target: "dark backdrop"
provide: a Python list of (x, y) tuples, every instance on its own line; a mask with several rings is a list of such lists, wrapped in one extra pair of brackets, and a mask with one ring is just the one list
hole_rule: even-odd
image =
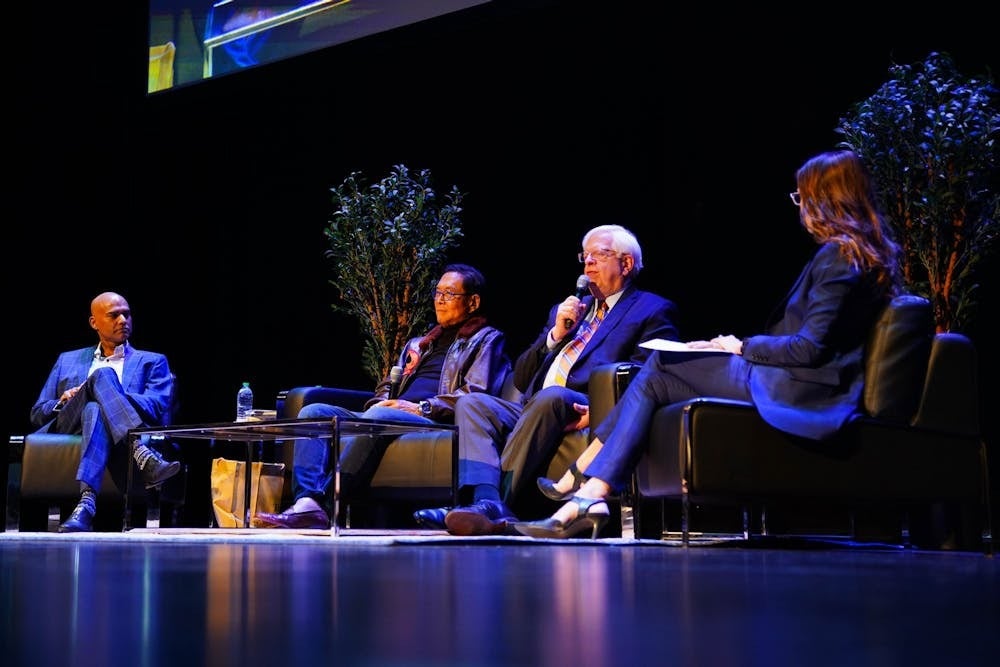
[[(492, 313), (515, 355), (538, 333), (550, 306), (570, 292), (581, 269), (574, 258), (586, 229), (612, 221), (633, 228), (643, 245), (647, 266), (640, 283), (677, 301), (686, 338), (756, 332), (813, 251), (786, 193), (794, 188), (794, 171), (809, 155), (835, 147), (838, 119), (885, 81), (890, 64), (921, 61), (931, 49), (951, 52), (963, 72), (979, 74), (998, 64), (994, 16), (956, 2), (928, 17), (887, 12), (885, 21), (849, 11), (821, 17), (689, 6), (682, 17), (645, 2), (495, 1), (487, 5), (398, 31), (146, 98), (146, 3), (118, 13), (77, 4), (33, 7), (20, 23), (37, 40), (22, 55), (9, 125), (13, 152), (5, 274), (14, 371), (2, 422), (11, 434), (28, 430), (27, 414), (58, 352), (95, 342), (87, 323), (89, 300), (103, 289), (122, 292), (133, 305), (136, 347), (166, 352), (180, 380), (183, 422), (231, 420), (240, 381), (251, 381), (258, 407), (271, 407), (279, 389), (302, 384), (373, 387), (361, 371), (358, 323), (333, 313), (322, 230), (330, 211), (329, 190), (354, 169), (377, 181), (396, 163), (432, 170), (439, 191), (456, 184), (466, 193), (465, 240), (450, 259), (481, 266), (493, 288)], [(988, 336), (972, 328), (981, 355), (986, 429), (993, 439), (996, 356)], [(995, 264), (983, 276), (981, 323), (997, 303)]]

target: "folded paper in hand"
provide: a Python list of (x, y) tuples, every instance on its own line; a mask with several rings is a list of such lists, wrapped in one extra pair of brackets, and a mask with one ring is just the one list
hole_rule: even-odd
[(640, 347), (659, 351), (674, 352), (712, 354), (732, 354), (726, 350), (713, 348), (694, 348), (688, 347), (686, 343), (678, 341), (656, 338), (640, 343)]

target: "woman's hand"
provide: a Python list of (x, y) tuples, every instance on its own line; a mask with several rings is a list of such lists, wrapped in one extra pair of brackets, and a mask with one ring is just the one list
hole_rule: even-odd
[(732, 335), (720, 335), (707, 341), (702, 340), (698, 341), (691, 341), (685, 344), (692, 349), (716, 349), (740, 355), (742, 354), (742, 339)]

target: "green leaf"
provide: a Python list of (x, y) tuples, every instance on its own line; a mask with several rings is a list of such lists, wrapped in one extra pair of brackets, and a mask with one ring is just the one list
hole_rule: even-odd
[(432, 186), (430, 169), (422, 169), (414, 174), (403, 164), (393, 166), (388, 175), (369, 186), (360, 172), (351, 172), (338, 187), (332, 188), (332, 213), (323, 231), (328, 247), (324, 254), (329, 261), (332, 275), (329, 281), (337, 292), (338, 299), (331, 304), (333, 310), (346, 313), (358, 319), (365, 338), (362, 360), (364, 370), (376, 383), (386, 377), (406, 341), (425, 332), (433, 321), (433, 309), (428, 288), (436, 282), (447, 263), (448, 252), (459, 244), (462, 234), (460, 213), (464, 194), (453, 185), (440, 202)]

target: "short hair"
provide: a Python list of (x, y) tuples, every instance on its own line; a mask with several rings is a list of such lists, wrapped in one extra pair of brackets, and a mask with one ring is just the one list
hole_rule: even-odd
[(582, 241), (582, 246), (585, 248), (590, 238), (598, 234), (609, 234), (613, 237), (611, 249), (618, 254), (630, 254), (633, 259), (633, 269), (629, 276), (632, 280), (637, 276), (643, 267), (641, 247), (636, 237), (631, 231), (620, 225), (610, 224), (595, 227), (586, 233)]
[(467, 294), (478, 294), (483, 298), (483, 293), (486, 287), (486, 281), (484, 275), (477, 269), (471, 265), (459, 263), (454, 263), (446, 266), (441, 274), (452, 272), (459, 273), (462, 277), (462, 289)]

